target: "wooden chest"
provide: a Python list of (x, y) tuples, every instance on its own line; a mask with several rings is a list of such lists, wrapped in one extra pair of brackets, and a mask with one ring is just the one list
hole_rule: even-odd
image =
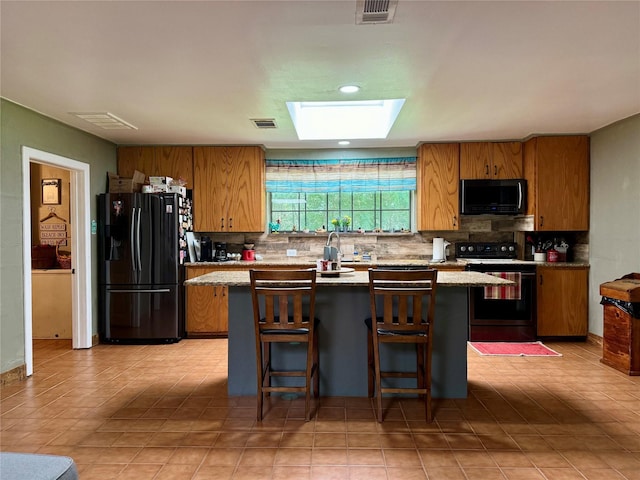
[(629, 375), (640, 375), (640, 320), (633, 317), (616, 306), (612, 305), (604, 305), (603, 357), (601, 362)]
[(600, 292), (603, 297), (604, 318), (603, 323), (603, 355), (601, 362), (629, 375), (640, 375), (640, 319), (635, 317), (620, 306), (605, 302), (607, 298), (616, 300), (630, 304), (640, 302), (640, 274), (634, 273), (613, 282), (609, 282), (601, 285)]

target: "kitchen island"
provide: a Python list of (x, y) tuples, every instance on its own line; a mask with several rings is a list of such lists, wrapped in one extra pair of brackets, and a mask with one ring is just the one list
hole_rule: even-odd
[[(318, 332), (320, 353), (320, 395), (325, 396), (367, 396), (367, 336), (364, 321), (370, 314), (368, 283), (368, 271), (355, 271), (335, 277), (317, 276), (316, 315), (321, 321)], [(437, 398), (467, 398), (467, 358), (466, 345), (468, 332), (467, 309), (467, 287), (508, 285), (512, 282), (479, 272), (455, 272), (439, 271), (433, 346), (432, 382), (433, 396)], [(215, 271), (186, 281), (185, 285), (206, 286), (229, 286), (228, 395), (256, 395), (256, 371), (254, 330), (249, 277), (248, 271)], [(299, 345), (286, 345), (279, 351), (274, 353), (274, 362), (291, 360), (299, 363), (304, 353)], [(393, 353), (394, 368), (415, 369), (415, 356), (405, 351)]]

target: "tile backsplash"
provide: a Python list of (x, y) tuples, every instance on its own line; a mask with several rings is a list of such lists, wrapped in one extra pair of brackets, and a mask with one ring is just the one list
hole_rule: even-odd
[[(360, 234), (353, 232), (339, 233), (341, 249), (347, 259), (351, 257), (356, 249), (361, 254), (370, 253), (374, 259), (413, 259), (428, 260), (432, 258), (432, 242), (434, 237), (442, 237), (453, 244), (448, 248), (448, 258), (453, 258), (455, 242), (468, 241), (486, 242), (517, 241), (519, 248), (519, 258), (524, 258), (525, 241), (528, 235), (535, 235), (532, 216), (514, 217), (490, 216), (462, 216), (460, 229), (456, 231), (425, 231), (414, 233), (370, 233)], [(289, 250), (295, 250), (297, 258), (313, 260), (321, 257), (328, 238), (328, 233), (289, 233), (283, 232), (278, 234), (237, 233), (208, 233), (212, 240), (227, 242), (227, 252), (233, 253), (240, 252), (244, 243), (255, 243), (256, 254), (262, 255), (266, 259), (284, 258)], [(588, 261), (588, 234), (584, 232), (572, 232), (567, 235), (570, 239), (571, 251), (570, 259), (578, 261)], [(544, 235), (554, 236), (552, 232)], [(563, 236), (562, 231), (557, 236)], [(337, 243), (334, 238), (333, 245)]]

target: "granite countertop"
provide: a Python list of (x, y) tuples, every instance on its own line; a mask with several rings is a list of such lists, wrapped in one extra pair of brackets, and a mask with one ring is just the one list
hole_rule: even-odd
[[(233, 260), (225, 262), (186, 262), (185, 266), (194, 267), (245, 268), (248, 266), (255, 266), (256, 268), (271, 267), (269, 266), (278, 267), (289, 265), (293, 267), (303, 267), (315, 265), (315, 260), (299, 257), (286, 257), (282, 258), (273, 258), (256, 261)], [(343, 266), (352, 267), (355, 265), (366, 265), (371, 267), (380, 266), (402, 266), (406, 265), (425, 266), (436, 268), (440, 267), (445, 269), (450, 268), (460, 267), (464, 268), (470, 261), (466, 259), (455, 259), (444, 262), (432, 262), (428, 260), (420, 259), (377, 259), (374, 261), (363, 261), (357, 262), (343, 261)], [(515, 264), (532, 265), (550, 267), (579, 268), (589, 267), (589, 262), (538, 262), (514, 259), (511, 263)]]
[[(301, 267), (316, 266), (316, 260), (302, 257), (279, 257), (277, 258), (266, 258), (262, 260), (250, 261), (236, 260), (232, 260), (224, 262), (188, 262), (184, 264), (188, 267), (212, 267), (229, 268), (253, 266), (257, 268), (273, 266), (275, 267), (288, 265)], [(370, 261), (363, 261), (355, 262), (348, 260), (342, 260), (343, 266), (352, 267), (356, 265), (366, 265), (367, 267), (384, 266), (400, 266), (411, 265), (437, 267), (437, 266), (452, 267), (456, 267), (465, 266), (458, 261), (454, 260), (443, 262), (433, 262), (422, 259), (377, 259)]]
[[(462, 271), (440, 271), (438, 275), (438, 285), (446, 287), (477, 287), (507, 285), (513, 285), (513, 282), (504, 279), (478, 272)], [(249, 271), (236, 270), (238, 271), (216, 271), (205, 274), (186, 281), (184, 285), (191, 286), (249, 286)], [(317, 279), (317, 285), (322, 286), (368, 286), (368, 271), (354, 271), (347, 273), (343, 273), (336, 277), (319, 275)]]

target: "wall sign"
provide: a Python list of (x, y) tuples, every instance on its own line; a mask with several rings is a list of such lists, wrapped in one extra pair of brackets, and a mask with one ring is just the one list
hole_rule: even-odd
[(42, 179), (41, 183), (42, 187), (42, 204), (47, 205), (54, 205), (61, 204), (61, 179)]
[(40, 244), (45, 245), (54, 245), (67, 246), (67, 228), (66, 224), (62, 223), (55, 224), (40, 224)]

